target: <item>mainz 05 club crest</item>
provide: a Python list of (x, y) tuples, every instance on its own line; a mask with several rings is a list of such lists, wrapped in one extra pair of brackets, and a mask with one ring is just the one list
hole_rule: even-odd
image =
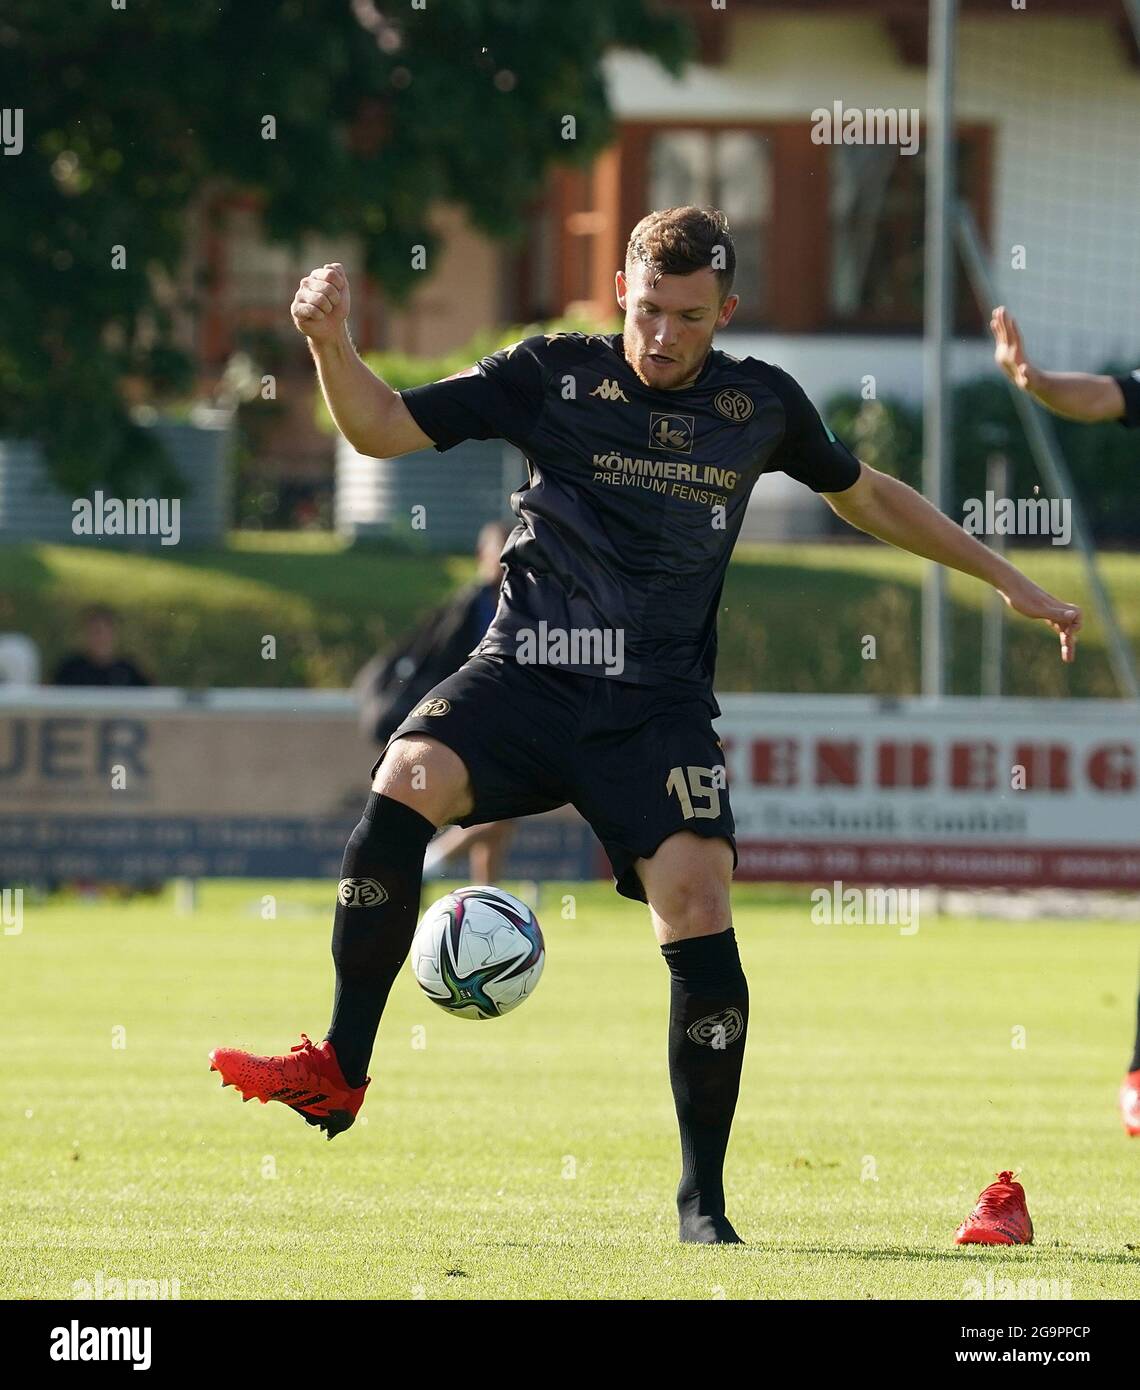
[(389, 895), (384, 887), (376, 880), (369, 878), (347, 878), (340, 881), (338, 887), (338, 898), (342, 905), (349, 906), (372, 906), (379, 905), (387, 901)]
[(687, 1033), (690, 1039), (696, 1043), (713, 1047), (719, 1050), (725, 1048), (740, 1037), (743, 1031), (743, 1019), (740, 1011), (733, 1006), (718, 1013), (697, 1021), (688, 1028)]

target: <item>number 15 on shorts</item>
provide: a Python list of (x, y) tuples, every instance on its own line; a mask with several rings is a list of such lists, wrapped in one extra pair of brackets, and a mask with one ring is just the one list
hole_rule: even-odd
[(713, 767), (679, 766), (671, 769), (666, 780), (666, 794), (677, 794), (684, 819), (714, 819), (720, 816), (720, 791), (726, 787), (726, 777), (724, 765)]

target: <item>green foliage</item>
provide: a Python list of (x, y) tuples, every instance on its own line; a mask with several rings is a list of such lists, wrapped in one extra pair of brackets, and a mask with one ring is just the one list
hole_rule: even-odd
[[(123, 614), (123, 642), (160, 683), (187, 686), (343, 687), (376, 650), (390, 645), (474, 573), (470, 556), (418, 555), (383, 547), (353, 548), (325, 532), (236, 532), (226, 550), (132, 554), (77, 546), (7, 546), (0, 552), (0, 624), (27, 633), (40, 646), (48, 671), (73, 641), (76, 617), (86, 602), (108, 601)], [(718, 690), (903, 695), (919, 691), (921, 559), (882, 545), (797, 544), (788, 546), (740, 546), (729, 569), (719, 616)], [(1056, 638), (1044, 625), (1009, 615), (1007, 626), (1007, 691), (1010, 695), (1112, 697), (1119, 695), (1076, 554), (1049, 547), (1013, 551), (1012, 560), (1053, 593), (1085, 605), (1090, 614), (1075, 665), (1060, 663)], [(978, 693), (982, 608), (992, 591), (965, 576), (951, 575), (951, 693)], [(1111, 553), (1100, 556), (1101, 571), (1129, 640), (1140, 653), (1140, 557)], [(272, 663), (260, 659), (261, 635), (277, 634), (279, 655)], [(877, 660), (861, 659), (860, 635), (879, 633)]]
[(860, 459), (877, 469), (916, 487), (921, 487), (921, 451), (922, 423), (921, 412), (904, 402), (891, 399), (864, 400), (858, 394), (840, 393), (829, 399), (823, 413), (832, 429)]
[[(1002, 379), (988, 375), (959, 384), (952, 393), (953, 488), (949, 514), (961, 517), (965, 500), (986, 495), (988, 459), (1002, 453), (1010, 463), (1010, 496), (1031, 497), (1036, 486), (1049, 493), (1030, 449), (1009, 389)], [(1096, 539), (1130, 543), (1140, 539), (1140, 517), (1134, 505), (1135, 475), (1139, 453), (1136, 432), (1125, 431), (1116, 423), (1090, 425), (1049, 417)], [(895, 398), (865, 401), (856, 394), (840, 393), (828, 400), (824, 413), (833, 430), (867, 463), (921, 490), (923, 422), (921, 409)], [(1105, 367), (1105, 373), (1120, 374), (1121, 368)]]
[[(0, 433), (43, 439), (55, 478), (73, 492), (98, 481), (115, 486), (157, 465), (156, 445), (125, 414), (123, 381), (153, 399), (184, 388), (189, 377), (174, 334), (177, 313), (195, 308), (178, 278), (195, 202), (214, 190), (243, 190), (257, 195), (269, 236), (294, 245), (310, 232), (362, 236), (367, 270), (395, 297), (415, 281), (410, 248), (436, 245), (427, 223), (430, 205), (441, 200), (463, 205), (479, 229), (504, 236), (520, 233), (524, 214), (553, 161), (587, 163), (613, 134), (599, 59), (613, 45), (643, 49), (677, 72), (686, 51), (686, 26), (642, 0), (606, 5), (587, 0), (460, 0), (394, 8), (323, 0), (220, 0), (208, 5), (172, 5), (153, 0), (71, 7), (65, 20), (38, 0), (9, 0), (0, 27), (0, 91), (23, 115), (23, 153), (0, 160), (5, 217), (0, 223), (0, 292), (6, 335), (0, 354)], [(566, 115), (575, 117), (575, 139), (563, 138)], [(276, 122), (275, 139), (263, 138), (267, 116)]]
[[(392, 351), (366, 353), (362, 360), (393, 390), (402, 390), (445, 378), (465, 369), (485, 357), (524, 338), (542, 333), (575, 332), (621, 332), (620, 319), (603, 325), (580, 317), (566, 316), (546, 323), (485, 329), (478, 332), (466, 343), (450, 352), (433, 356), (421, 356)], [(320, 391), (315, 390), (316, 423), (327, 433), (337, 432)]]

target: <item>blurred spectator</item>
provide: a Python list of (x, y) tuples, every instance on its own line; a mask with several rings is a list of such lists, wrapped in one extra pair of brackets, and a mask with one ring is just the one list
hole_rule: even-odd
[[(485, 633), (496, 610), (502, 579), (500, 556), (509, 533), (503, 524), (491, 521), (481, 528), (476, 544), (478, 579), (433, 613), (399, 646), (372, 659), (356, 676), (353, 687), (361, 702), (361, 728), (382, 746), (429, 690), (461, 667)], [(516, 827), (513, 820), (468, 827), (451, 826), (431, 843), (425, 863), (425, 877), (439, 876), (447, 860), (463, 852), (468, 853), (473, 881), (494, 885)]]
[(64, 657), (56, 669), (52, 684), (67, 686), (143, 687), (153, 684), (131, 660), (119, 654), (119, 619), (114, 610), (104, 605), (95, 605), (84, 610), (81, 620), (80, 650)]
[(506, 526), (492, 521), (481, 529), (476, 544), (478, 579), (432, 613), (398, 646), (373, 658), (357, 675), (352, 686), (361, 701), (361, 728), (375, 741), (383, 745), (428, 691), (461, 667), (485, 633), (495, 612), (502, 576), (500, 556), (508, 534)]

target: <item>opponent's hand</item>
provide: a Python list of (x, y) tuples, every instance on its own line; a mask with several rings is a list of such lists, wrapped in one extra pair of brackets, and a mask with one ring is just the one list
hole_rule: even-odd
[(1082, 611), (1077, 605), (1059, 600), (1020, 574), (1016, 579), (998, 590), (1011, 608), (1027, 617), (1044, 621), (1059, 634), (1062, 660), (1068, 664), (1075, 660), (1078, 633), (1082, 624)]
[(349, 314), (350, 294), (346, 273), (341, 263), (331, 263), (314, 270), (302, 279), (291, 306), (291, 315), (297, 330), (315, 342), (329, 341), (341, 332)]
[(995, 360), (998, 366), (1015, 385), (1024, 390), (1030, 389), (1034, 370), (1027, 359), (1021, 334), (1016, 321), (1004, 306), (998, 306), (992, 313), (990, 326), (995, 342)]

